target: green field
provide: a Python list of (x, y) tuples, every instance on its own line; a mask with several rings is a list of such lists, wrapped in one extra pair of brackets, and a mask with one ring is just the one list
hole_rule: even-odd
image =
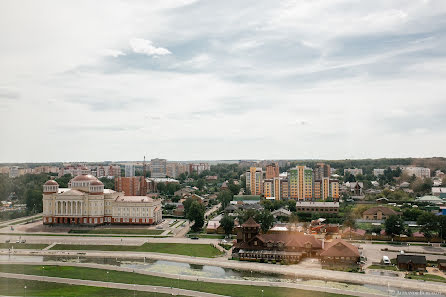
[(36, 244), (18, 243), (0, 243), (0, 249), (7, 249), (11, 248), (18, 249), (42, 249), (48, 246), (48, 244)]
[(85, 250), (108, 251), (119, 251), (142, 252), (152, 252), (161, 253), (174, 254), (198, 257), (205, 257), (209, 258), (218, 256), (222, 254), (218, 249), (209, 244), (194, 244), (172, 243), (144, 243), (143, 245), (139, 246), (111, 245), (79, 245), (61, 244), (57, 244), (50, 249), (53, 250)]
[[(167, 278), (134, 273), (109, 270), (108, 275), (106, 270), (80, 267), (60, 266), (45, 266), (45, 268), (39, 265), (31, 265), (7, 264), (0, 266), (0, 272), (6, 272), (22, 274), (40, 275), (79, 279), (102, 281), (107, 281), (119, 283), (125, 283), (172, 287), (191, 290), (195, 291), (212, 293), (229, 296), (239, 297), (252, 296), (261, 296), (261, 291), (264, 290), (264, 297), (304, 297), (309, 296), (313, 297), (332, 296), (347, 296), (343, 295), (286, 288), (274, 287), (265, 287), (245, 285), (222, 284), (216, 283), (207, 283)], [(79, 293), (77, 296), (85, 296)]]
[(80, 234), (120, 234), (129, 235), (127, 234), (134, 235), (159, 235), (165, 231), (166, 230), (150, 229), (124, 229), (118, 228), (108, 229), (104, 228), (104, 229), (77, 230), (73, 229), (69, 231), (69, 233)]
[[(83, 296), (106, 296), (133, 297), (131, 296), (140, 297), (146, 297), (153, 296), (153, 293), (149, 292), (141, 292), (129, 290), (113, 289), (76, 285), (63, 284), (47, 282), (24, 280), (4, 278), (0, 278), (0, 294), (8, 296), (25, 296), (25, 284), (26, 286), (26, 296), (62, 296), (66, 297)], [(167, 297), (171, 295), (157, 293), (156, 296), (163, 297)]]
[(446, 282), (446, 279), (440, 276), (435, 275), (431, 274), (417, 275), (412, 274), (408, 274), (405, 278), (414, 279), (427, 281), (442, 282)]

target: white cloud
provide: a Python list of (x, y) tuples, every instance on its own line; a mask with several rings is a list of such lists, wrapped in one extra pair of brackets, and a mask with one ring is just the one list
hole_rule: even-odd
[(144, 54), (148, 55), (149, 56), (161, 56), (171, 54), (171, 53), (168, 49), (160, 47), (155, 47), (150, 40), (147, 40), (139, 38), (134, 38), (130, 40), (130, 45), (132, 49), (135, 53)]
[(102, 52), (103, 55), (106, 56), (110, 56), (116, 58), (120, 56), (123, 56), (127, 55), (123, 52), (119, 50), (111, 49), (104, 49)]

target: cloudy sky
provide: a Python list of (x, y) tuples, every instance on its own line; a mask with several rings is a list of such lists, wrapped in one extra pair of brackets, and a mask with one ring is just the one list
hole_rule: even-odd
[(0, 7), (0, 162), (140, 160), (144, 154), (149, 158), (162, 157), (173, 160), (216, 159), (283, 159), (321, 158), (330, 159), (414, 156), (446, 156), (446, 0), (304, 1), (82, 1), (39, 1), (1, 0)]

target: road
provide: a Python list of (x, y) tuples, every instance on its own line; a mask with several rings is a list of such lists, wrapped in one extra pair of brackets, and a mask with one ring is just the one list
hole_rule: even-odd
[(36, 219), (42, 217), (43, 213), (40, 213), (35, 215), (24, 217), (22, 217), (15, 219), (7, 221), (0, 222), (0, 228), (7, 226), (8, 226), (17, 222), (18, 222), (29, 219)]
[(173, 295), (175, 294), (183, 296), (202, 297), (225, 297), (221, 295), (214, 294), (181, 289), (157, 286), (130, 284), (108, 282), (85, 280), (54, 277), (41, 276), (20, 274), (4, 273), (0, 272), (0, 277), (38, 281), (40, 281), (76, 285), (80, 285), (96, 287), (100, 287), (116, 289), (121, 289), (135, 291), (153, 292), (166, 294)]
[[(211, 258), (203, 258), (157, 253), (127, 252), (123, 253), (110, 251), (56, 251), (50, 250), (46, 251), (36, 250), (14, 250), (14, 255), (56, 255), (61, 256), (65, 255), (76, 256), (121, 258), (125, 257), (134, 258), (141, 258), (152, 259), (194, 264), (215, 266), (232, 269), (268, 273), (291, 276), (297, 278), (326, 280), (344, 283), (347, 281), (356, 284), (363, 284), (398, 287), (403, 289), (417, 291), (421, 288), (425, 290), (446, 294), (446, 287), (443, 283), (427, 282), (386, 276), (344, 272), (340, 271), (334, 271), (308, 267), (301, 264), (291, 265), (278, 265), (250, 262), (246, 262), (229, 260), (225, 257)], [(9, 250), (1, 250), (0, 254), (7, 255)]]
[[(183, 275), (179, 276), (165, 273), (153, 272), (143, 270), (98, 264), (76, 263), (67, 263), (55, 262), (53, 263), (46, 263), (46, 265), (77, 266), (103, 269), (130, 272), (142, 274), (177, 279), (193, 281), (225, 284), (246, 285), (288, 288), (305, 290), (349, 295), (354, 296), (375, 297), (380, 295), (364, 292), (349, 290), (348, 285), (343, 289), (326, 286), (319, 286), (300, 283), (288, 283), (260, 281), (252, 281), (229, 279), (221, 279)], [(107, 282), (71, 279), (52, 277), (33, 276), (18, 274), (0, 273), (0, 277), (22, 278), (29, 279), (47, 281), (53, 281), (62, 283), (79, 284), (92, 285), (102, 287), (110, 287), (111, 284), (113, 288), (134, 290), (132, 284), (111, 283)], [(215, 297), (220, 295), (192, 291), (175, 288), (141, 285), (136, 286), (144, 289), (135, 291), (164, 292), (168, 294), (175, 293), (187, 296), (204, 296)], [(15, 264), (23, 264), (25, 263), (19, 262)], [(87, 283), (78, 283), (83, 281)], [(166, 291), (161, 291), (162, 288)]]

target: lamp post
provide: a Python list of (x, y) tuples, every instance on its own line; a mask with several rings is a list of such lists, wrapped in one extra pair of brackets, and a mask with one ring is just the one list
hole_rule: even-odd
[(262, 291), (262, 297), (264, 296), (264, 290), (262, 288), (261, 293)]
[(44, 272), (45, 267), (43, 265), (42, 270), (43, 277), (44, 275), (45, 277)]
[(26, 292), (27, 286), (25, 284), (24, 289), (24, 293), (25, 297), (26, 297)]
[(105, 272), (107, 273), (107, 282), (109, 282), (109, 271)]

